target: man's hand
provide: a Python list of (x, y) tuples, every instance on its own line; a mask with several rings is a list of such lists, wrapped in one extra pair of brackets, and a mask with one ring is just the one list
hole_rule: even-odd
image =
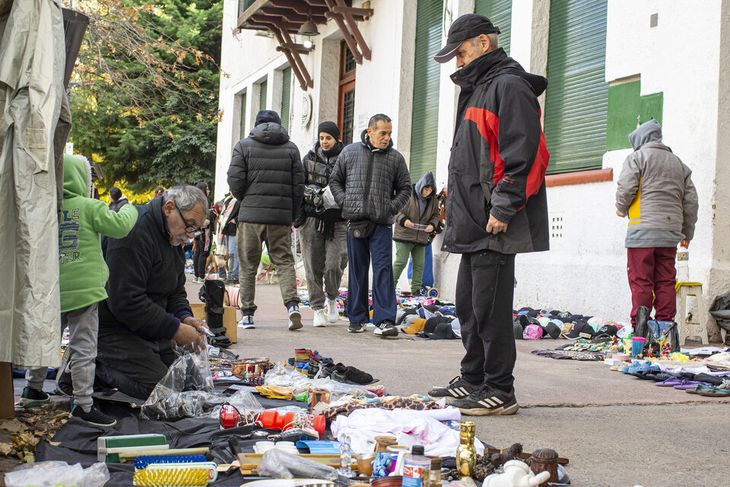
[(689, 240), (684, 239), (680, 242), (680, 246), (685, 249), (688, 249), (690, 242)]
[(207, 323), (203, 320), (200, 320), (191, 316), (189, 316), (182, 320), (185, 324), (192, 326), (199, 333), (205, 335), (206, 333), (205, 329), (208, 329)]
[(194, 351), (199, 351), (205, 344), (205, 337), (199, 333), (197, 329), (192, 326), (185, 323), (180, 323), (178, 330), (173, 338), (176, 343), (181, 346), (184, 346)]
[(403, 224), (404, 227), (411, 229), (413, 228), (413, 223), (412, 221), (408, 219)]
[(497, 218), (490, 214), (488, 222), (486, 228), (486, 233), (496, 234), (494, 235), (507, 231), (508, 224), (501, 221), (497, 219)]
[(434, 227), (433, 226), (429, 224), (426, 228), (425, 231), (427, 233), (432, 233), (434, 231)]
[(627, 213), (620, 210), (616, 210), (616, 214), (617, 216), (622, 218), (626, 217)]

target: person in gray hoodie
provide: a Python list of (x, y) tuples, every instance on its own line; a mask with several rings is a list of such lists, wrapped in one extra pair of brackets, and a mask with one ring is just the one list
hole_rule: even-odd
[(675, 287), (676, 275), (675, 262), (677, 245), (687, 248), (693, 238), (698, 209), (698, 197), (691, 178), (691, 170), (663, 143), (661, 125), (655, 120), (650, 120), (640, 126), (628, 136), (634, 150), (625, 160), (618, 182), (616, 197), (616, 212), (619, 217), (629, 217), (625, 245), (627, 249), (628, 277), (632, 295), (631, 321), (635, 324), (637, 309), (641, 306), (655, 310), (655, 319), (672, 321), (676, 313), (676, 302)]

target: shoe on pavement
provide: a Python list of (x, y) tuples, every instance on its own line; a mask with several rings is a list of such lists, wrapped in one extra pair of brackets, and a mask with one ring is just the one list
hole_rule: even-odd
[(325, 327), (328, 321), (327, 316), (325, 309), (314, 310), (313, 327)]
[(71, 416), (76, 417), (94, 426), (107, 427), (112, 427), (117, 424), (117, 420), (101, 412), (94, 405), (87, 413), (79, 406), (75, 404), (71, 411)]
[(397, 336), (399, 332), (394, 323), (388, 320), (387, 320), (380, 323), (376, 326), (374, 330), (374, 334), (383, 337), (393, 337)]
[(350, 323), (348, 327), (348, 332), (351, 333), (361, 333), (365, 331), (365, 328), (363, 324), (357, 323)]
[(255, 329), (255, 326), (254, 322), (253, 315), (244, 315), (242, 319), (238, 322), (238, 327), (244, 330), (249, 329)]
[(34, 408), (50, 402), (50, 396), (46, 392), (37, 390), (26, 386), (23, 390), (20, 398), (17, 404), (25, 408)]
[(491, 388), (487, 386), (483, 386), (465, 398), (453, 400), (450, 404), (455, 407), (459, 408), (462, 414), (469, 416), (512, 415), (518, 411), (519, 407), (515, 397), (514, 392), (509, 393)]
[(444, 398), (451, 399), (457, 399), (464, 398), (476, 391), (481, 387), (481, 384), (477, 385), (471, 383), (467, 381), (460, 376), (456, 376), (450, 381), (448, 386), (442, 387), (434, 386), (428, 393), (429, 396), (436, 399)]
[(293, 331), (302, 328), (302, 323), (301, 314), (298, 305), (293, 305), (288, 308), (289, 320), (289, 325), (288, 330)]
[(330, 323), (334, 323), (338, 322), (340, 318), (339, 313), (337, 306), (336, 300), (327, 299), (326, 303), (327, 319)]

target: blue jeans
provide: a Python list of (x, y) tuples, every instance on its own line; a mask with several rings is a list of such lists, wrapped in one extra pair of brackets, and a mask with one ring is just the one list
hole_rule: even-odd
[(363, 324), (369, 321), (368, 291), (369, 287), (369, 270), (372, 256), (373, 278), (372, 294), (374, 311), (372, 323), (379, 324), (387, 320), (395, 323), (396, 315), (396, 302), (392, 266), (392, 225), (376, 225), (374, 232), (369, 238), (354, 238), (350, 231), (347, 238), (349, 269), (348, 284), (347, 314), (351, 323)]
[(239, 281), (239, 265), (237, 247), (237, 239), (236, 235), (225, 236), (227, 240), (228, 254), (228, 278), (233, 281)]

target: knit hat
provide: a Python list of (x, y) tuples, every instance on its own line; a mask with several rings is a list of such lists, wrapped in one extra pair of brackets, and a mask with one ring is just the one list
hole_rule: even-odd
[(330, 121), (324, 121), (319, 124), (317, 134), (324, 132), (333, 136), (336, 140), (340, 140), (340, 130), (334, 122)]
[(254, 126), (264, 123), (272, 123), (281, 124), (281, 119), (279, 115), (276, 111), (270, 110), (262, 110), (257, 113)]

